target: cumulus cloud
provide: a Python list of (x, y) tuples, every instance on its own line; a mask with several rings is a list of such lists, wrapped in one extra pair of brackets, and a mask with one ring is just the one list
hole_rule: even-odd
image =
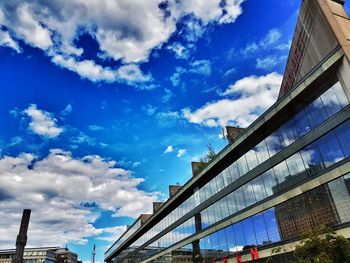
[[(93, 81), (114, 81), (123, 80), (129, 84), (135, 81), (147, 81), (150, 77), (141, 74), (135, 64), (148, 61), (151, 51), (162, 46), (177, 29), (178, 23), (185, 17), (192, 17), (187, 22), (188, 31), (194, 33), (198, 37), (206, 26), (214, 23), (221, 24), (234, 22), (242, 12), (241, 5), (244, 0), (228, 0), (223, 2), (219, 0), (200, 1), (194, 0), (183, 1), (171, 0), (164, 2), (157, 0), (140, 1), (134, 0), (103, 1), (97, 0), (56, 0), (50, 1), (32, 0), (2, 0), (0, 4), (0, 25), (14, 33), (10, 39), (8, 33), (3, 33), (6, 37), (6, 45), (19, 50), (15, 40), (22, 40), (27, 44), (44, 51), (58, 65), (73, 71), (83, 77)], [(83, 46), (79, 46), (77, 39), (83, 34), (89, 35), (97, 42), (99, 49), (97, 57), (114, 60), (123, 66), (122, 70), (106, 67), (92, 59), (88, 60), (83, 58), (84, 51)], [(174, 51), (181, 56), (186, 56), (182, 47), (177, 46)]]
[(22, 112), (27, 115), (31, 120), (29, 124), (29, 129), (36, 134), (46, 137), (50, 138), (54, 138), (58, 136), (63, 132), (63, 128), (57, 126), (56, 121), (57, 121), (53, 116), (51, 113), (38, 109), (36, 105), (34, 103)]
[(107, 237), (123, 231), (123, 227), (100, 229), (94, 228), (93, 223), (100, 215), (94, 208), (111, 211), (117, 216), (127, 216), (135, 218), (142, 212), (146, 213), (152, 211), (152, 202), (157, 200), (158, 193), (148, 193), (138, 189), (139, 185), (144, 179), (134, 177), (130, 171), (117, 167), (116, 162), (106, 160), (97, 155), (85, 156), (80, 158), (74, 157), (71, 153), (58, 149), (53, 149), (47, 157), (39, 159), (30, 153), (23, 153), (17, 156), (3, 156), (0, 160), (0, 226), (0, 247), (12, 247), (18, 231), (18, 225), (13, 222), (20, 222), (21, 213), (23, 208), (32, 208), (32, 215), (29, 230), (29, 246), (40, 246), (63, 245), (68, 242), (81, 243), (86, 243), (88, 237), (99, 236)]
[(210, 127), (225, 126), (229, 124), (233, 124), (245, 127), (252, 123), (257, 117), (267, 109), (276, 101), (283, 76), (275, 72), (261, 76), (252, 76), (246, 77), (237, 81), (221, 94), (223, 96), (227, 96), (227, 98), (208, 103), (199, 109), (193, 111), (189, 108), (182, 109), (183, 117), (189, 122)]
[(168, 145), (170, 146), (166, 146), (168, 147), (164, 150), (164, 154), (170, 153), (174, 151), (174, 149), (172, 145)]

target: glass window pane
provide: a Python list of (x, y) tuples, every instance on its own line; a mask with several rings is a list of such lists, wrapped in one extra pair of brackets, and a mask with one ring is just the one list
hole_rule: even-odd
[(270, 156), (272, 156), (279, 152), (279, 151), (283, 149), (283, 145), (280, 140), (281, 138), (279, 134), (279, 131), (276, 131), (265, 139), (269, 153)]
[(336, 92), (336, 89), (330, 88), (324, 93), (320, 96), (321, 100), (323, 103), (325, 110), (329, 117), (333, 115), (340, 110), (341, 110), (342, 106), (338, 99)]
[(245, 154), (246, 156), (247, 163), (248, 165), (248, 169), (251, 170), (255, 168), (258, 164), (258, 162), (256, 154), (255, 149), (253, 149), (249, 151)]
[(245, 201), (242, 187), (239, 188), (234, 191), (235, 197), (236, 202), (238, 210), (239, 211), (245, 208), (246, 206), (246, 205)]
[(333, 89), (335, 93), (342, 108), (349, 104), (348, 98), (347, 97), (340, 83), (341, 82), (337, 82), (337, 83), (333, 85), (332, 89)]
[(241, 176), (248, 172), (248, 168), (246, 160), (245, 155), (241, 156), (237, 161), (237, 164), (239, 172), (240, 177)]
[(263, 180), (261, 176), (259, 176), (252, 180), (252, 185), (256, 199), (257, 202), (262, 200), (266, 198), (267, 196), (266, 194), (264, 185)]
[(238, 179), (240, 175), (239, 174), (238, 166), (237, 165), (237, 161), (233, 163), (229, 166), (230, 173), (232, 178), (232, 181), (234, 181)]
[(277, 225), (275, 213), (275, 208), (271, 208), (273, 209), (265, 210), (267, 211), (263, 212), (263, 215), (265, 222), (268, 234), (269, 240), (272, 242), (277, 242), (281, 241), (279, 230), (278, 226)]
[(234, 233), (236, 242), (236, 246), (235, 250), (237, 250), (234, 252), (242, 251), (244, 247), (245, 245), (246, 247), (247, 243), (245, 239), (244, 231), (243, 230), (243, 226), (242, 222), (238, 222), (233, 225)]
[(249, 245), (253, 246), (257, 245), (255, 233), (252, 221), (252, 218), (248, 218), (242, 221), (245, 238), (247, 245)]
[(316, 127), (325, 121), (328, 117), (326, 112), (323, 106), (323, 104), (320, 98), (318, 98), (305, 108), (305, 112), (307, 116), (309, 122), (312, 128), (312, 129)]
[(296, 138), (300, 138), (304, 135), (311, 130), (311, 126), (308, 121), (305, 115), (305, 112), (303, 111), (298, 114), (291, 120), (293, 123), (293, 128), (295, 135)]
[(300, 153), (295, 153), (295, 154), (289, 157), (286, 161), (290, 175), (296, 175), (301, 173), (305, 171), (305, 167), (302, 159)]
[(233, 226), (228, 226), (230, 227), (226, 227), (225, 230), (227, 245), (228, 249), (230, 253), (231, 254), (235, 252), (236, 248), (236, 243), (234, 233)]
[(231, 215), (237, 212), (238, 211), (236, 203), (235, 198), (234, 192), (233, 192), (228, 195), (227, 194), (227, 199), (228, 207), (230, 214)]
[(217, 187), (217, 191), (219, 192), (221, 190), (225, 187), (224, 182), (223, 176), (221, 172), (220, 174), (215, 177), (214, 179), (216, 183)]
[(334, 163), (344, 159), (344, 155), (342, 151), (336, 136), (334, 132), (330, 132), (330, 133), (323, 137), (317, 141), (323, 159), (326, 167), (330, 166)]
[(256, 202), (253, 189), (251, 183), (252, 182), (249, 182), (242, 186), (245, 199), (247, 207), (248, 207), (256, 203)]
[(227, 197), (222, 198), (219, 202), (219, 206), (220, 204), (221, 211), (223, 218), (225, 218), (229, 216), (230, 215), (228, 206), (228, 202)]
[(265, 222), (262, 214), (261, 213), (252, 217), (252, 219), (256, 236), (258, 246), (261, 246), (269, 244), (269, 236), (268, 238)]
[(264, 140), (257, 145), (256, 145), (255, 149), (257, 157), (259, 164), (263, 163), (263, 162), (269, 158), (269, 153), (266, 144), (265, 140)]
[(300, 151), (303, 161), (307, 169), (306, 173), (310, 176), (312, 176), (316, 174), (324, 169), (324, 164), (317, 145), (318, 144), (314, 143), (308, 147), (305, 148)]
[(277, 181), (273, 170), (272, 168), (261, 175), (262, 178), (264, 182), (265, 188), (265, 189), (267, 196), (270, 196), (276, 193), (275, 186), (277, 185)]
[(211, 180), (209, 183), (209, 186), (211, 190), (211, 195), (213, 195), (217, 193), (218, 192), (217, 187), (215, 180)]
[(224, 181), (224, 183), (225, 187), (232, 183), (233, 181), (233, 180), (230, 173), (230, 169), (226, 168), (222, 173)]
[(350, 156), (350, 122), (348, 121), (337, 128), (335, 131), (341, 147), (346, 157)]
[(275, 190), (278, 192), (283, 191), (287, 186), (288, 185), (283, 185), (283, 183), (286, 179), (286, 178), (289, 174), (288, 167), (287, 169), (286, 162), (284, 161), (282, 162), (273, 168), (278, 184), (276, 185)]
[(345, 223), (350, 221), (350, 212), (349, 214), (350, 208), (350, 177), (348, 174), (347, 176), (336, 179), (338, 180), (333, 181), (328, 184), (332, 197), (335, 206), (340, 219), (341, 223)]

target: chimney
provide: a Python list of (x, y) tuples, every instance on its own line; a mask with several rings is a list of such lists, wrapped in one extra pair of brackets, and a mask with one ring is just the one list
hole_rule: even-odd
[(231, 144), (245, 131), (245, 128), (236, 127), (230, 126), (226, 126), (227, 138), (227, 139), (230, 145)]
[(140, 215), (141, 225), (142, 225), (153, 215), (151, 214), (142, 214)]
[(159, 210), (164, 203), (165, 202), (153, 202), (153, 214), (155, 214), (158, 210), (159, 212)]
[(171, 197), (175, 195), (182, 186), (178, 185), (170, 185), (169, 188), (169, 196)]

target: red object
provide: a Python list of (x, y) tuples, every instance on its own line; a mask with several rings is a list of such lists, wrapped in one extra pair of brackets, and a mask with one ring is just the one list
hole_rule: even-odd
[(255, 249), (250, 249), (250, 252), (252, 256), (252, 259), (259, 259), (259, 255), (257, 247), (253, 248)]
[(242, 256), (240, 254), (236, 254), (236, 259), (237, 263), (242, 263), (243, 261), (242, 260)]

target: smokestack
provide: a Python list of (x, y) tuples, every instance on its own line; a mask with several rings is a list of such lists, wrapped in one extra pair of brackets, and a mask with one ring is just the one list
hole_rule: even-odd
[(22, 263), (23, 261), (23, 257), (24, 249), (27, 243), (27, 234), (29, 223), (31, 211), (30, 209), (24, 209), (23, 211), (21, 223), (18, 236), (17, 235), (16, 246), (16, 250), (14, 256), (12, 260), (12, 263)]

